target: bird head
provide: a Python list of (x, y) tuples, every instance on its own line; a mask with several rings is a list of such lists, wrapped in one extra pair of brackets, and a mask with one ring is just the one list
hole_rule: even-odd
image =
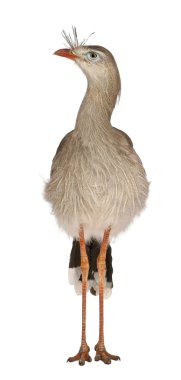
[(85, 45), (86, 40), (84, 40), (80, 43), (78, 42), (77, 33), (75, 28), (73, 28), (73, 40), (70, 34), (68, 36), (63, 30), (62, 34), (68, 44), (70, 48), (68, 49), (61, 49), (57, 50), (54, 54), (62, 57), (68, 58), (74, 61), (81, 69), (87, 77), (89, 86), (95, 86), (102, 91), (110, 93), (110, 89), (115, 92), (116, 99), (119, 95), (121, 86), (119, 72), (114, 58), (110, 51), (105, 48), (101, 46), (95, 45)]

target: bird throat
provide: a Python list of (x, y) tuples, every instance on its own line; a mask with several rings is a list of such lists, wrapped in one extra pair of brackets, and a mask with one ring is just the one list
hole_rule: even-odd
[(110, 119), (116, 102), (117, 94), (115, 95), (113, 92), (109, 91), (108, 92), (104, 91), (100, 88), (93, 86), (88, 86), (86, 93), (82, 102), (78, 113), (75, 127), (79, 133), (83, 135), (85, 139), (86, 135), (88, 138), (97, 133), (100, 134), (101, 130), (104, 130), (111, 127)]

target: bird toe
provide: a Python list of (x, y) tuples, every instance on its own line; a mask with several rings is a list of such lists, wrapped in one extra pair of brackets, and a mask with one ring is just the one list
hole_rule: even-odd
[(78, 361), (80, 366), (83, 366), (84, 365), (86, 361), (91, 363), (92, 359), (89, 354), (89, 350), (90, 350), (88, 346), (87, 345), (87, 350), (85, 351), (83, 351), (81, 347), (77, 355), (68, 358), (67, 362), (71, 362)]
[(106, 364), (111, 364), (112, 359), (113, 360), (118, 361), (116, 360), (120, 360), (120, 357), (116, 355), (109, 354), (105, 349), (100, 351), (98, 349), (98, 343), (95, 347), (96, 351), (96, 354), (94, 360), (96, 361), (100, 361), (100, 360), (104, 362)]

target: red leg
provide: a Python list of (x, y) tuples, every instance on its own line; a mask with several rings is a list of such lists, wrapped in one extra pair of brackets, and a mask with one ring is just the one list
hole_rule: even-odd
[(86, 247), (84, 237), (84, 232), (82, 224), (80, 227), (79, 234), (80, 247), (81, 259), (82, 282), (82, 329), (81, 346), (79, 351), (78, 354), (73, 357), (69, 357), (67, 361), (72, 362), (79, 360), (79, 365), (84, 365), (86, 361), (90, 362), (92, 360), (89, 354), (90, 349), (89, 348), (86, 341), (86, 302), (87, 284), (87, 280), (89, 269), (89, 264), (87, 255), (86, 251)]
[(99, 340), (96, 346), (95, 347), (96, 352), (95, 361), (97, 361), (102, 360), (105, 364), (109, 364), (111, 363), (111, 359), (114, 360), (120, 360), (119, 356), (112, 355), (107, 352), (105, 348), (104, 339), (104, 283), (105, 279), (106, 261), (106, 254), (107, 248), (109, 241), (109, 237), (111, 228), (107, 228), (109, 229), (105, 230), (103, 239), (100, 251), (97, 262), (99, 279)]

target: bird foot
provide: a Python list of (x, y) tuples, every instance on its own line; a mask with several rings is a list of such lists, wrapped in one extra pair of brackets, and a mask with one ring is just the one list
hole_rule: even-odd
[(99, 361), (100, 360), (104, 362), (106, 364), (111, 364), (111, 360), (116, 360), (114, 361), (121, 360), (119, 356), (113, 355), (107, 352), (105, 348), (105, 347), (102, 349), (100, 349), (98, 343), (95, 347), (96, 355), (94, 359), (95, 361)]
[(67, 362), (70, 362), (79, 361), (79, 365), (83, 366), (87, 360), (87, 362), (90, 362), (92, 361), (92, 359), (89, 354), (90, 348), (89, 349), (88, 345), (86, 349), (81, 348), (83, 347), (81, 346), (79, 351), (77, 355), (68, 358)]

